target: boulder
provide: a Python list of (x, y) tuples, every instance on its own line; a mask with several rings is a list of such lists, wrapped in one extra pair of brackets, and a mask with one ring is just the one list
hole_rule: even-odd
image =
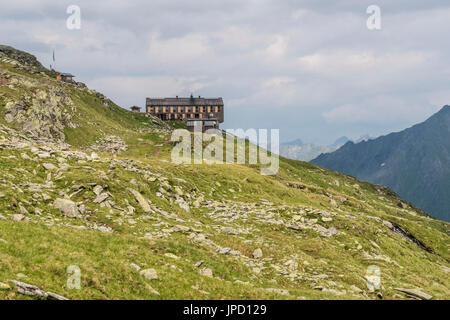
[(158, 276), (156, 270), (149, 268), (150, 269), (145, 269), (140, 271), (139, 273), (145, 277), (146, 279), (151, 280), (157, 280), (158, 278)]
[(128, 188), (128, 190), (134, 197), (137, 202), (138, 202), (142, 209), (145, 213), (149, 213), (152, 211), (150, 206), (147, 200), (137, 191), (131, 188)]
[(103, 190), (103, 187), (99, 185), (96, 185), (93, 189), (93, 191), (97, 196), (100, 195)]
[(50, 163), (44, 163), (42, 166), (47, 170), (48, 170), (52, 171), (57, 169), (58, 168), (54, 165)]
[(411, 289), (399, 288), (395, 288), (395, 290), (402, 292), (411, 297), (416, 299), (427, 300), (431, 300), (432, 298), (432, 296), (421, 291), (417, 289)]
[(200, 270), (200, 274), (204, 276), (211, 277), (213, 277), (213, 273), (211, 269), (207, 268), (204, 268)]
[(109, 196), (110, 195), (106, 193), (102, 193), (98, 195), (94, 201), (94, 203), (101, 203), (106, 200)]
[(22, 214), (13, 214), (11, 218), (14, 221), (21, 221), (25, 219), (25, 216)]
[(59, 209), (64, 216), (74, 218), (72, 217), (77, 217), (79, 212), (78, 208), (75, 202), (72, 201), (67, 199), (58, 198), (54, 200), (53, 206), (58, 209)]
[(0, 290), (9, 290), (12, 288), (6, 283), (0, 282)]
[(262, 258), (263, 254), (261, 249), (259, 248), (255, 250), (254, 250), (253, 254), (253, 258), (255, 259), (259, 259)]

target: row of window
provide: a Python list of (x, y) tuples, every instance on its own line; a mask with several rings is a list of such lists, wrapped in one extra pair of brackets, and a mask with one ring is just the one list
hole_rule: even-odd
[(200, 113), (207, 112), (221, 112), (221, 107), (219, 106), (205, 106), (207, 107), (201, 106), (177, 106), (179, 107), (171, 106), (156, 106), (154, 107), (148, 107), (148, 112), (153, 113), (172, 113), (176, 112), (179, 113), (185, 112), (183, 113), (200, 112)]
[(193, 114), (194, 113), (188, 114), (184, 113), (180, 114), (175, 114), (177, 113), (172, 114), (168, 113), (170, 114), (162, 114), (158, 115), (164, 120), (169, 120), (188, 119), (203, 119), (204, 117), (204, 115), (199, 113)]

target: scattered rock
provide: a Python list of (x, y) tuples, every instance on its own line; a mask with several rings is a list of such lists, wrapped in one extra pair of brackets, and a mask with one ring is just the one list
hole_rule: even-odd
[(401, 201), (400, 200), (397, 204), (398, 207), (404, 209), (408, 208), (408, 205)]
[(103, 187), (99, 185), (96, 185), (93, 189), (93, 191), (97, 196), (101, 194), (103, 190)]
[(135, 269), (139, 272), (141, 269), (141, 267), (140, 267), (134, 263), (132, 263), (129, 265)]
[(180, 206), (181, 210), (182, 209), (189, 213), (190, 211), (190, 209), (189, 204), (182, 198), (180, 197), (179, 196), (175, 202)]
[(193, 265), (196, 267), (200, 267), (203, 263), (205, 261), (201, 260), (197, 262)]
[(450, 273), (450, 268), (445, 266), (441, 266), (441, 268), (444, 272), (449, 273)]
[(255, 259), (259, 259), (262, 258), (263, 254), (261, 249), (259, 248), (255, 250), (254, 250), (253, 254), (253, 258)]
[(328, 228), (328, 234), (331, 236), (338, 235), (339, 233), (339, 232), (335, 227), (332, 227)]
[(21, 221), (25, 219), (25, 216), (22, 214), (13, 214), (11, 218), (14, 221)]
[(58, 198), (54, 200), (53, 206), (58, 209), (59, 209), (64, 216), (72, 218), (77, 217), (79, 212), (78, 208), (75, 202), (72, 201), (67, 199)]
[(421, 291), (417, 289), (409, 289), (399, 288), (395, 288), (395, 290), (402, 292), (407, 295), (411, 297), (416, 299), (427, 300), (431, 300), (432, 298), (432, 296)]
[(189, 227), (181, 225), (176, 225), (172, 227), (172, 230), (175, 232), (181, 231), (183, 232), (187, 232), (191, 229)]
[(289, 295), (289, 291), (285, 289), (271, 288), (263, 288), (263, 290), (268, 291), (268, 292), (282, 295)]
[(207, 268), (204, 268), (200, 270), (200, 274), (204, 276), (211, 277), (213, 277), (213, 273), (211, 269)]
[(140, 274), (144, 276), (146, 279), (151, 280), (157, 280), (158, 278), (158, 276), (156, 270), (149, 268), (150, 269), (145, 269), (140, 271)]
[(137, 191), (131, 188), (128, 188), (128, 190), (134, 197), (141, 207), (142, 209), (145, 213), (149, 213), (152, 211), (150, 206), (147, 200)]
[(12, 288), (6, 283), (0, 282), (0, 290), (9, 290)]
[(357, 293), (361, 293), (364, 291), (358, 287), (354, 285), (351, 285), (350, 288), (351, 290)]
[(225, 247), (227, 248), (219, 248), (218, 251), (220, 254), (225, 254), (225, 255), (229, 253), (230, 253), (231, 249), (232, 248)]
[(69, 300), (69, 299), (63, 296), (54, 293), (48, 292), (45, 291), (36, 286), (22, 282), (14, 280), (11, 280), (12, 284), (13, 282), (17, 288), (17, 291), (22, 294), (30, 296), (37, 296), (45, 299), (62, 300)]
[(55, 170), (58, 168), (54, 165), (50, 163), (45, 163), (41, 165), (47, 170), (51, 170), (49, 171)]
[(99, 158), (98, 154), (94, 152), (92, 152), (91, 155), (91, 159), (94, 160), (98, 160)]
[(100, 194), (99, 194), (94, 201), (94, 203), (101, 203), (105, 201), (109, 196), (109, 194), (105, 192), (104, 192)]
[(24, 214), (28, 214), (29, 213), (27, 209), (25, 207), (20, 204), (19, 205), (19, 209), (20, 213), (24, 215)]
[(234, 235), (238, 235), (239, 233), (240, 232), (230, 227), (223, 227), (222, 230), (225, 234)]
[(37, 156), (42, 159), (51, 157), (50, 153), (46, 152), (39, 152), (38, 151)]
[(176, 254), (169, 253), (165, 253), (165, 256), (173, 259), (178, 260), (181, 258), (175, 255)]
[(151, 293), (156, 295), (160, 295), (160, 293), (154, 289), (154, 288), (147, 284), (146, 287), (150, 292)]
[(107, 136), (102, 140), (91, 146), (90, 149), (96, 151), (101, 151), (115, 153), (119, 153), (128, 149), (128, 147), (125, 142), (124, 140), (119, 137), (115, 136)]

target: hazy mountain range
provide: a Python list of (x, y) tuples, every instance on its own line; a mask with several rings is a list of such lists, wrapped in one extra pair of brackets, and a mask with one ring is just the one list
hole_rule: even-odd
[[(296, 160), (306, 161), (310, 161), (318, 156), (323, 153), (329, 153), (335, 151), (349, 141), (353, 141), (345, 136), (342, 136), (329, 145), (321, 145), (310, 143), (304, 143), (301, 139), (297, 139), (293, 141), (288, 142), (280, 144), (280, 155), (284, 157)], [(373, 138), (368, 135), (363, 135), (363, 136), (355, 140), (354, 141), (356, 143), (361, 141), (365, 141)]]
[(402, 197), (436, 217), (450, 222), (450, 106), (444, 106), (441, 110), (425, 121), (403, 131), (389, 134), (376, 139), (357, 143), (349, 142), (336, 151), (318, 156), (312, 163), (337, 171), (349, 174), (372, 183), (381, 184), (389, 187), (395, 191)]

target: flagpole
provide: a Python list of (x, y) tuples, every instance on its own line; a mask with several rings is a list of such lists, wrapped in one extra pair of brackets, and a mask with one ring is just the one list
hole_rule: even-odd
[(52, 55), (53, 61), (53, 69), (56, 70), (55, 59), (55, 49), (53, 49), (53, 57)]

